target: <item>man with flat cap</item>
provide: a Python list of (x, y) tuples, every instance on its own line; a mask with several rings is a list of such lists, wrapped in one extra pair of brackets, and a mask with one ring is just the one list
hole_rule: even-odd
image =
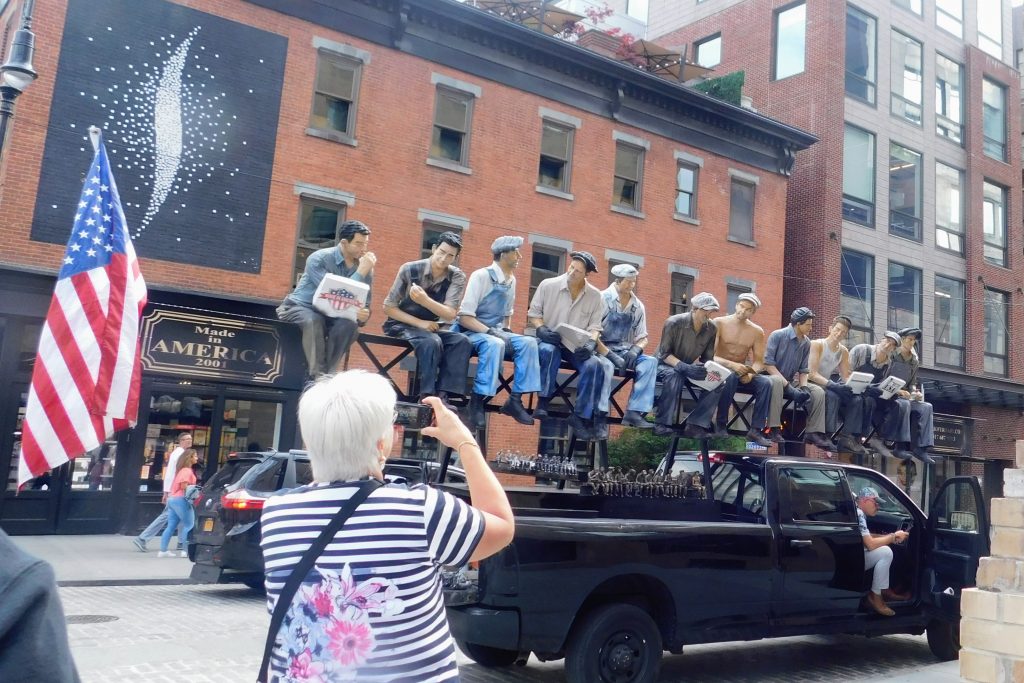
[(521, 247), (524, 238), (517, 236), (503, 236), (495, 239), (491, 246), (493, 261), (491, 265), (474, 271), (469, 278), (459, 311), (459, 318), (451, 330), (463, 332), (473, 345), (478, 356), (478, 364), (470, 403), (469, 420), (471, 427), (483, 427), (486, 420), (484, 409), (486, 402), (497, 393), (503, 361), (508, 354), (514, 362), (514, 376), (511, 395), (499, 410), (522, 424), (530, 425), (535, 422), (523, 405), (522, 394), (540, 391), (541, 386), (537, 342), (535, 338), (513, 333), (509, 328), (516, 295), (516, 278), (513, 273), (522, 259)]
[(655, 435), (674, 435), (681, 393), (691, 385), (697, 397), (697, 403), (687, 416), (683, 435), (689, 438), (706, 438), (712, 435), (712, 417), (724, 389), (724, 382), (711, 391), (707, 391), (691, 382), (705, 380), (708, 375), (703, 363), (713, 360), (717, 330), (709, 315), (721, 309), (717, 299), (709, 293), (703, 291), (691, 298), (691, 311), (671, 316), (666, 320), (657, 354), (659, 359), (658, 378), (662, 381), (663, 387), (656, 406)]
[[(536, 328), (542, 387), (534, 418), (547, 418), (550, 399), (555, 391), (560, 362), (564, 357), (579, 373), (575, 404), (569, 422), (576, 435), (585, 439), (602, 438), (594, 421), (603, 386), (604, 372), (602, 365), (595, 355), (604, 309), (601, 292), (587, 281), (588, 274), (597, 272), (596, 260), (588, 251), (575, 251), (570, 254), (570, 262), (565, 274), (544, 280), (538, 285), (528, 311), (529, 323)], [(557, 328), (563, 323), (585, 331), (590, 338), (570, 352)]]
[(767, 339), (764, 363), (773, 388), (769, 419), (773, 435), (779, 435), (781, 431), (781, 416), (784, 399), (792, 399), (797, 406), (805, 406), (807, 413), (807, 419), (804, 432), (804, 442), (830, 452), (836, 451), (836, 446), (825, 436), (825, 392), (820, 386), (808, 383), (809, 370), (810, 334), (815, 316), (812, 310), (806, 307), (799, 307), (792, 312), (790, 325), (772, 332)]
[(735, 393), (742, 387), (742, 392), (754, 395), (754, 400), (750, 426), (745, 439), (766, 447), (773, 443), (764, 436), (771, 401), (772, 383), (768, 376), (761, 374), (764, 369), (765, 334), (762, 328), (750, 320), (761, 306), (761, 301), (754, 293), (748, 292), (739, 295), (733, 314), (714, 319), (717, 330), (714, 360), (732, 371), (725, 383), (718, 407), (716, 436), (726, 436), (729, 413)]
[(900, 343), (892, 354), (887, 376), (894, 376), (904, 380), (906, 384), (895, 395), (888, 418), (894, 421), (892, 432), (895, 436), (898, 449), (911, 452), (913, 456), (928, 464), (933, 464), (936, 460), (927, 452), (934, 444), (933, 408), (931, 404), (923, 400), (923, 395), (918, 384), (918, 371), (920, 363), (915, 347), (922, 334), (921, 329), (914, 327), (909, 327), (899, 330)]
[[(884, 440), (895, 440), (896, 435), (890, 432), (896, 422), (885, 420), (893, 402), (881, 399), (881, 392), (877, 385), (886, 376), (894, 350), (900, 345), (901, 339), (897, 333), (888, 330), (876, 344), (857, 344), (849, 351), (850, 365), (852, 372), (864, 372), (872, 375), (872, 383), (864, 390), (864, 399), (862, 431), (870, 431), (872, 423), (878, 425), (877, 433), (868, 440), (866, 445), (883, 457), (893, 457), (893, 452), (885, 445)], [(901, 450), (896, 454), (903, 459), (908, 459), (913, 456), (908, 452)]]
[(614, 281), (602, 294), (605, 310), (598, 347), (599, 359), (604, 367), (605, 379), (598, 412), (607, 416), (615, 369), (634, 371), (634, 383), (622, 421), (623, 425), (644, 428), (653, 426), (643, 418), (653, 408), (658, 362), (653, 356), (643, 355), (642, 351), (648, 342), (648, 336), (645, 307), (635, 294), (638, 274), (638, 269), (630, 264), (618, 264), (611, 271)]
[(437, 237), (430, 258), (405, 263), (400, 267), (394, 283), (383, 304), (384, 312), (388, 317), (383, 326), (385, 334), (408, 341), (413, 347), (417, 363), (416, 371), (420, 396), (437, 395), (445, 401), (449, 395), (465, 395), (469, 360), (473, 346), (465, 335), (445, 328), (446, 324), (455, 320), (466, 284), (466, 274), (453, 264), (462, 248), (461, 236), (453, 232), (445, 232)]

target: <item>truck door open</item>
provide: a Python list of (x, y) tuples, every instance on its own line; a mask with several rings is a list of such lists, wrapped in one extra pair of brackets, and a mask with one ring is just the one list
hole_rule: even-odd
[(975, 585), (976, 574), (980, 558), (989, 554), (989, 521), (980, 486), (975, 477), (955, 477), (945, 481), (933, 501), (928, 522), (927, 555), (924, 580), (928, 590), (924, 595), (940, 618), (956, 621), (960, 614), (960, 596), (963, 588)]

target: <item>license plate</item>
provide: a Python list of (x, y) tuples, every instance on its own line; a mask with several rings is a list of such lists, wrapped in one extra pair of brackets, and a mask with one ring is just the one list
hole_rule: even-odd
[(202, 531), (209, 532), (213, 531), (215, 520), (212, 518), (208, 518), (203, 521)]

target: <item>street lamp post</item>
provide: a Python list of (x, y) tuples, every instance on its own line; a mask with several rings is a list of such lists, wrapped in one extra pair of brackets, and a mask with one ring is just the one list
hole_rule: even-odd
[(9, 121), (13, 116), (15, 99), (38, 77), (31, 63), (34, 51), (34, 35), (31, 30), (32, 12), (34, 0), (25, 0), (22, 7), (21, 26), (15, 33), (6, 62), (0, 68), (0, 159), (4, 149)]

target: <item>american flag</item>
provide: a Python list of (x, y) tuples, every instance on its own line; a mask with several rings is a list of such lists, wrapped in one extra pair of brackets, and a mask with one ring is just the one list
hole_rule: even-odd
[(23, 423), (18, 486), (102, 444), (109, 435), (134, 423), (139, 403), (140, 365), (139, 325), (147, 294), (104, 146), (100, 140), (77, 207), (73, 226), (41, 336)]

